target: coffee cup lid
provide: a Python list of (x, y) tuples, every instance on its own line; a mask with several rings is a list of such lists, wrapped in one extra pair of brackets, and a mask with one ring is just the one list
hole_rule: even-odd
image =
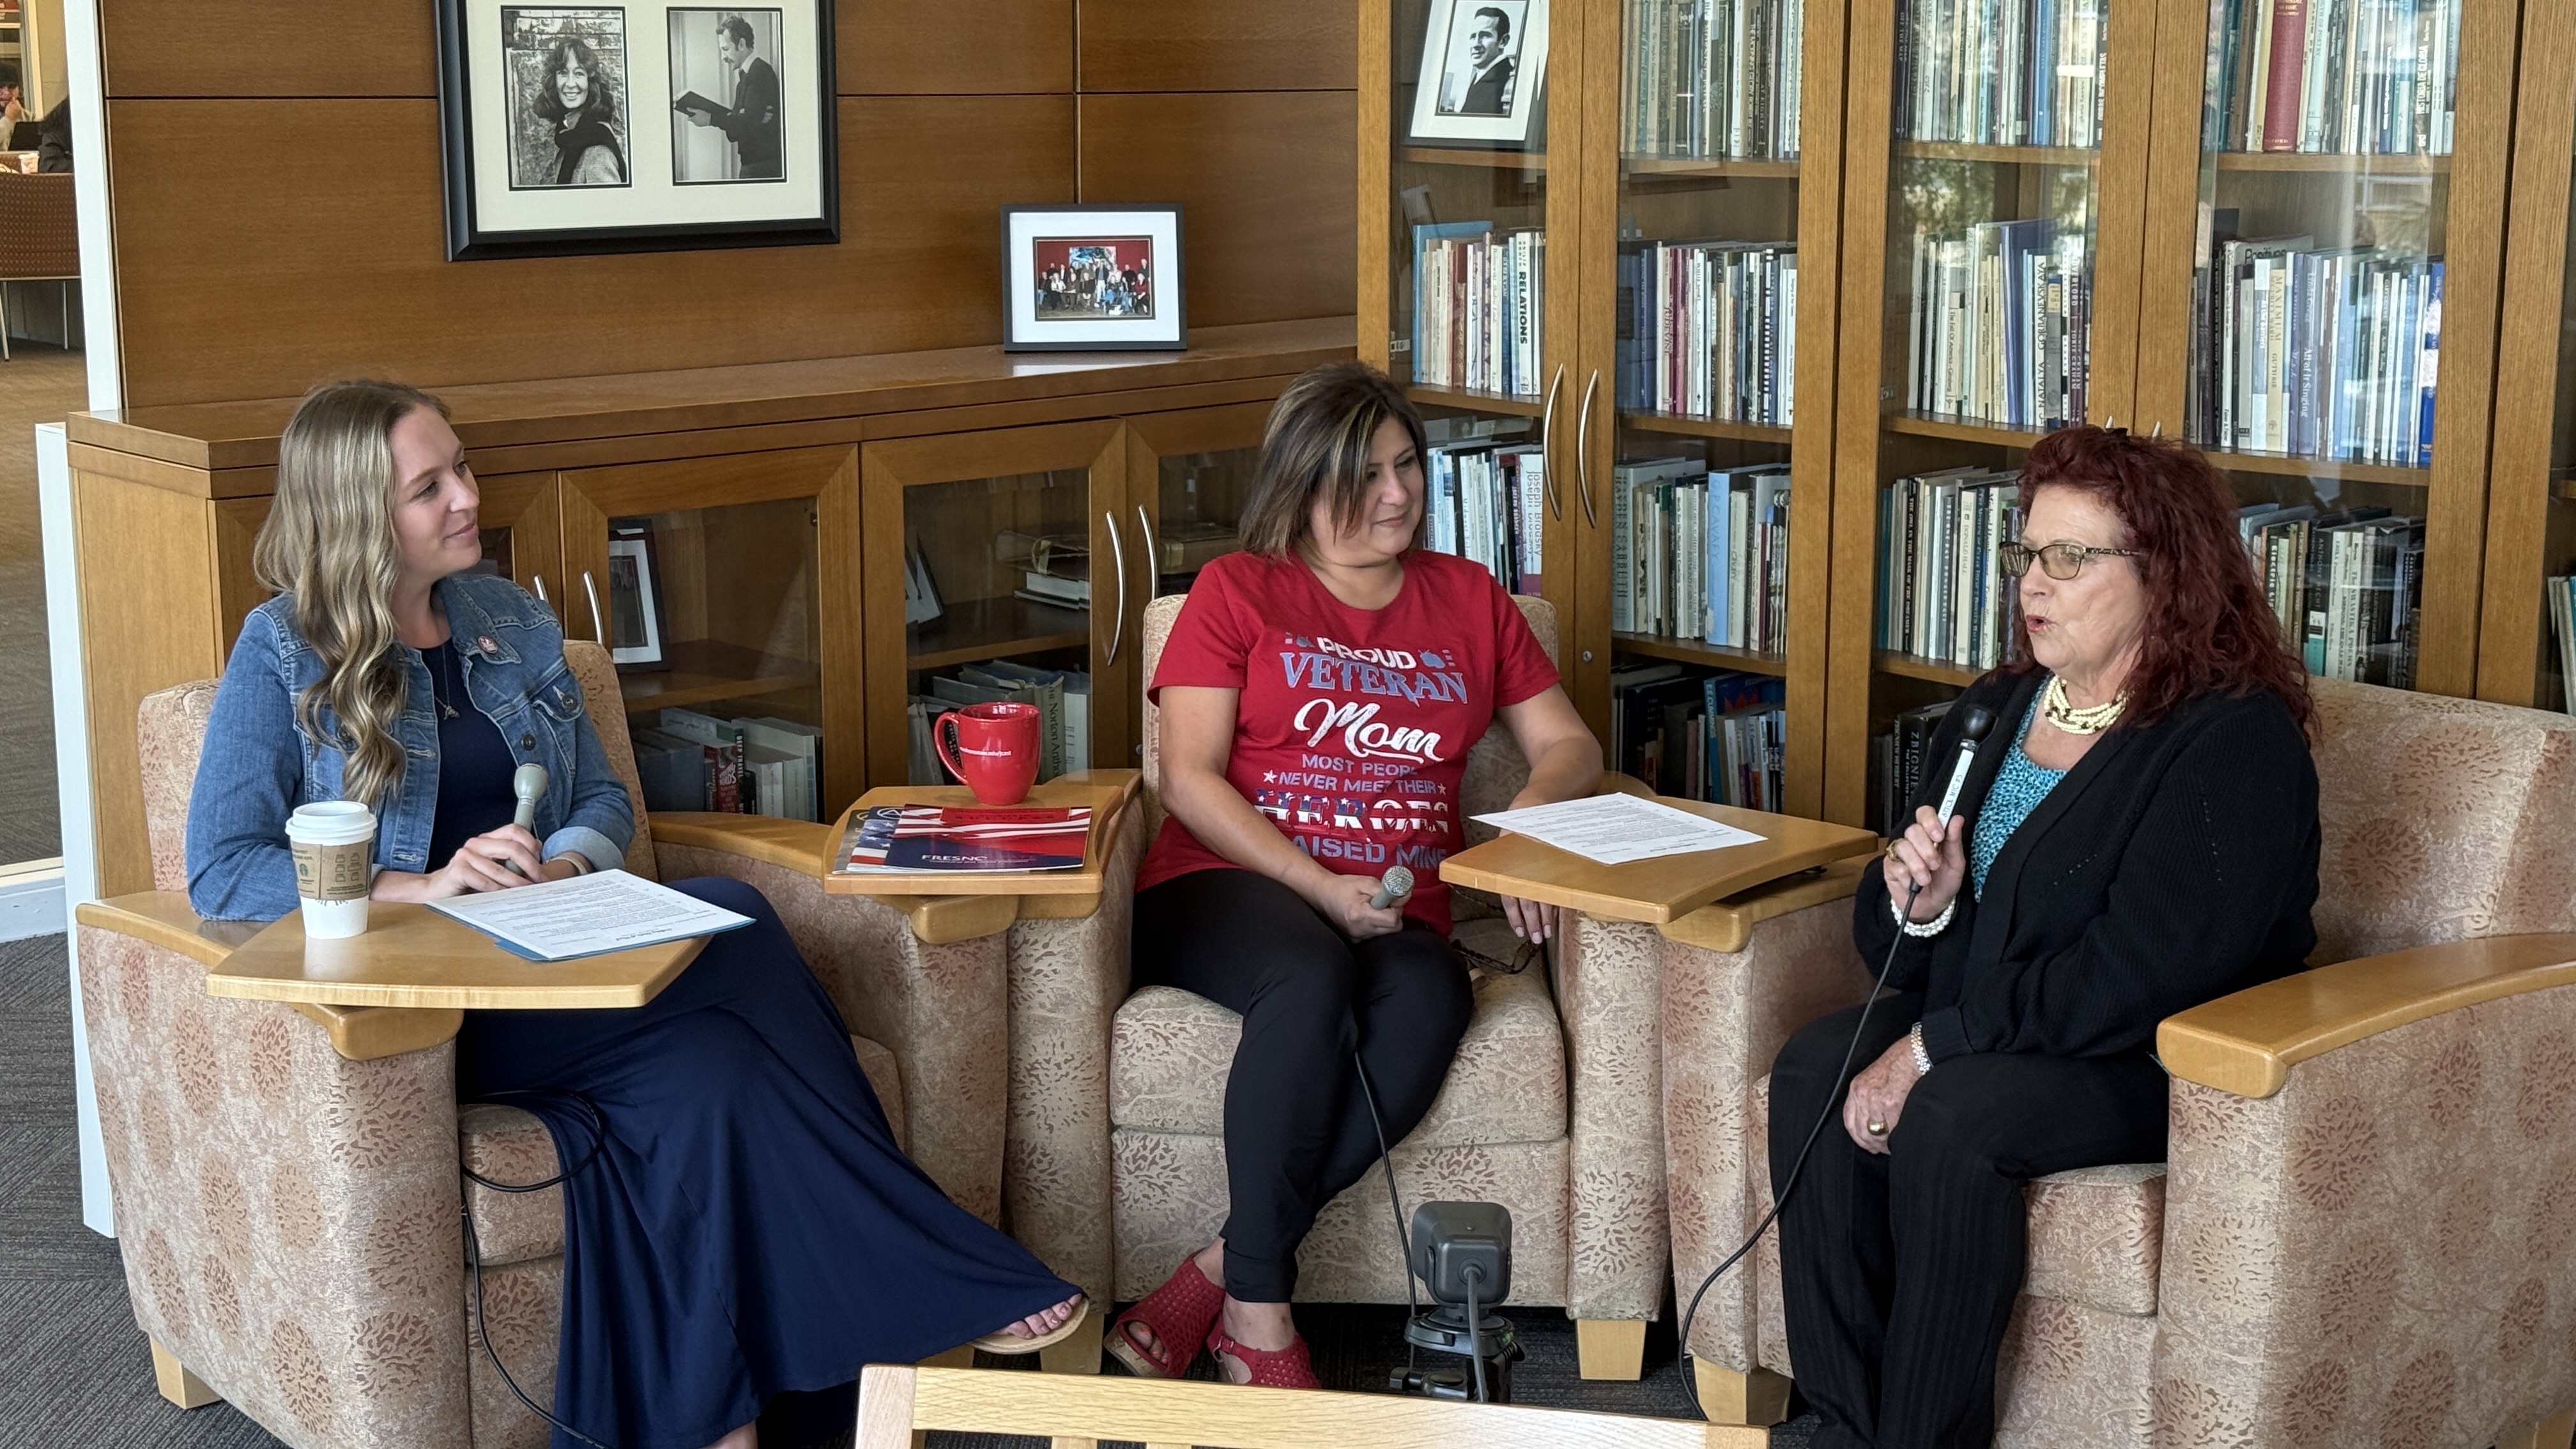
[(375, 816), (365, 805), (352, 801), (322, 801), (298, 806), (287, 821), (287, 832), (292, 839), (311, 844), (340, 844), (366, 840), (373, 836), (376, 826)]

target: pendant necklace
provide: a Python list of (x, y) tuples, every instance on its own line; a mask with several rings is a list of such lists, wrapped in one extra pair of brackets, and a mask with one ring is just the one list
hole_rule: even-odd
[(2110, 727), (2119, 718), (2127, 703), (2126, 692), (2103, 704), (2084, 709), (2075, 709), (2069, 702), (2062, 676), (2052, 675), (2043, 696), (2043, 711), (2051, 724), (2065, 733), (2083, 736), (2094, 735)]
[(440, 687), (444, 682), (447, 668), (448, 653), (443, 646), (432, 651), (432, 670), (433, 696), (439, 706), (442, 720), (459, 718), (457, 709), (449, 702), (448, 694)]

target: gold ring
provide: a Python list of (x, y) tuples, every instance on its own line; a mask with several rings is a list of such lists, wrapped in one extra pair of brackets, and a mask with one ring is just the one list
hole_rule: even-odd
[(1889, 1129), (1886, 1123), (1874, 1120), (1865, 1124), (1865, 1132), (1874, 1137), (1885, 1137), (1888, 1133)]

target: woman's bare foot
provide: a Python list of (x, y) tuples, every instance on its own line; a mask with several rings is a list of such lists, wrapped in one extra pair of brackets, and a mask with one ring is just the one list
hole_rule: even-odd
[(1038, 1313), (1004, 1326), (999, 1331), (1015, 1338), (1034, 1339), (1056, 1330), (1072, 1317), (1084, 1301), (1079, 1293), (1059, 1303)]
[(706, 1448), (708, 1449), (756, 1449), (758, 1438), (755, 1421), (740, 1426)]
[[(1254, 1303), (1227, 1296), (1222, 1305), (1221, 1320), (1225, 1333), (1247, 1347), (1269, 1351), (1285, 1350), (1297, 1337), (1289, 1306), (1284, 1303)], [(1224, 1241), (1219, 1239), (1194, 1257), (1200, 1272), (1212, 1283), (1224, 1283)], [(1122, 1329), (1138, 1347), (1157, 1357), (1162, 1351), (1157, 1335), (1143, 1321), (1131, 1321)], [(1244, 1366), (1220, 1360), (1230, 1378), (1243, 1383)]]

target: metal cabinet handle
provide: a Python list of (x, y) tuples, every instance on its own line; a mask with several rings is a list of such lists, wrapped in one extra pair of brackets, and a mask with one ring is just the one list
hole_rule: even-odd
[(1578, 482), (1587, 525), (1598, 528), (1598, 521), (1588, 476), (1588, 430), (1600, 374), (1596, 368), (1590, 375), (1581, 404), (1578, 427), (1577, 456)]
[(582, 574), (582, 579), (588, 599), (589, 609), (593, 621), (595, 641), (604, 646), (608, 644), (605, 633), (598, 595), (591, 571), (585, 570)]
[(1145, 548), (1147, 597), (1149, 603), (1159, 596), (1159, 551), (1150, 517), (1144, 505), (1138, 504), (1136, 508)]
[(1551, 517), (1561, 522), (1563, 516), (1558, 481), (1550, 452), (1553, 416), (1565, 368), (1559, 363), (1550, 382), (1543, 408), (1539, 445), (1542, 461), (1542, 474)]
[(542, 574), (531, 574), (535, 596), (541, 604), (545, 604), (551, 611), (551, 605)]
[(1115, 665), (1123, 633), (1124, 615), (1127, 598), (1127, 587), (1122, 539), (1114, 512), (1104, 511), (1103, 517), (1113, 551), (1113, 570), (1116, 580), (1116, 610), (1106, 660), (1109, 665)]

